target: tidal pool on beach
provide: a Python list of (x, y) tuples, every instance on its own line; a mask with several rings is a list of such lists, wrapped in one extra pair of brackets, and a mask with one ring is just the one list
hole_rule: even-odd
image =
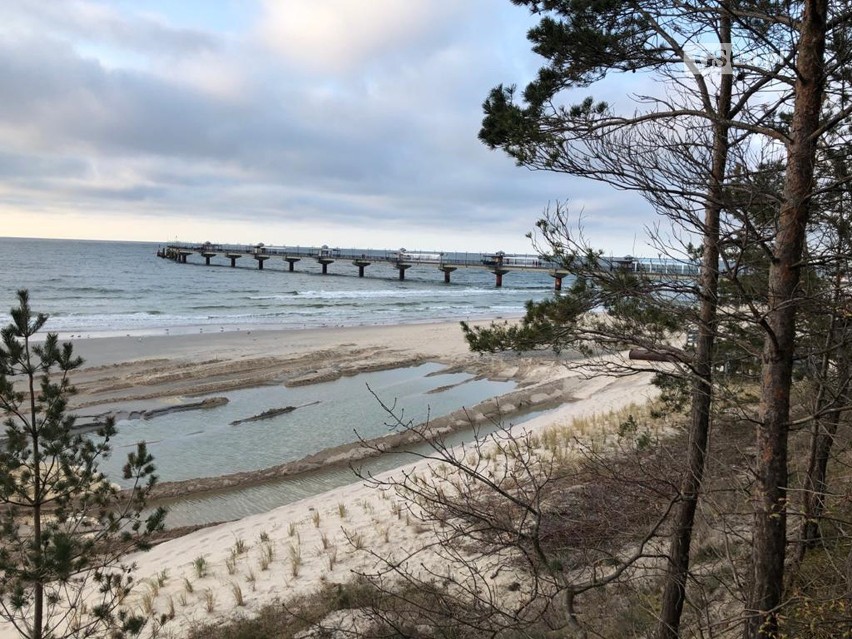
[[(145, 441), (154, 458), (160, 481), (173, 481), (218, 476), (237, 472), (257, 470), (300, 459), (325, 449), (395, 432), (388, 424), (392, 419), (378, 400), (395, 407), (395, 414), (405, 422), (418, 423), (511, 391), (515, 382), (478, 379), (468, 373), (440, 373), (443, 366), (434, 362), (417, 366), (365, 373), (328, 382), (290, 388), (279, 385), (238, 390), (225, 393), (230, 403), (215, 408), (174, 413), (150, 419), (121, 420), (117, 425), (118, 432), (112, 441), (113, 455), (101, 464), (101, 469), (113, 481), (125, 487), (129, 484), (120, 477), (127, 455), (139, 441)], [(231, 426), (231, 422), (288, 406), (299, 407), (292, 411), (272, 418)]]
[[(236, 519), (260, 513), (360, 481), (362, 477), (374, 476), (415, 461), (423, 455), (434, 454), (434, 449), (425, 443), (403, 447), (403, 451), (386, 453), (358, 461), (353, 466), (337, 465), (260, 484), (196, 495), (168, 502), (167, 527), (172, 528), (180, 526), (197, 525)], [(453, 433), (442, 439), (443, 444), (450, 447), (471, 442), (474, 438), (473, 430), (467, 429)], [(513, 415), (512, 423), (529, 420), (555, 409), (522, 411)], [(482, 438), (498, 429), (499, 425), (489, 423), (477, 429), (477, 435)], [(358, 475), (352, 469), (357, 469)]]

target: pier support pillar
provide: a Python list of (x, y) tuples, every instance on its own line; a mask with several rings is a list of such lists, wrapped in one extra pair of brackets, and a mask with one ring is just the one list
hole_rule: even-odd
[(254, 256), (258, 264), (258, 268), (259, 270), (263, 270), (264, 268), (264, 264), (265, 260), (269, 259), (270, 256), (266, 255), (256, 255)]
[(549, 273), (554, 279), (554, 290), (559, 293), (562, 289), (562, 282), (564, 278), (570, 274), (568, 271), (560, 270), (554, 270)]
[(397, 263), (396, 267), (397, 267), (399, 274), (399, 280), (404, 282), (405, 278), (405, 271), (412, 266), (408, 264)]
[(322, 270), (322, 274), (324, 275), (328, 273), (328, 265), (334, 262), (335, 260), (331, 258), (325, 257), (321, 257), (316, 260), (321, 264)]
[(358, 269), (358, 278), (364, 278), (365, 268), (372, 263), (368, 261), (363, 259), (357, 259), (352, 262)]
[(210, 259), (212, 259), (208, 256), (205, 256), (205, 265), (208, 266), (210, 265)]
[(288, 262), (288, 271), (290, 272), (294, 272), (294, 267), (296, 262), (300, 261), (300, 258), (287, 257), (283, 258)]
[(226, 257), (230, 259), (230, 264), (231, 268), (235, 268), (236, 264), (236, 260), (242, 256), (242, 254), (232, 253), (226, 253)]
[(495, 275), (495, 288), (501, 288), (503, 284), (503, 275), (509, 272), (505, 269), (501, 269), (493, 269), (492, 271)]
[(447, 266), (440, 266), (439, 269), (443, 272), (444, 276), (444, 282), (448, 284), (451, 282), (451, 273), (457, 269), (457, 267)]
[(236, 259), (238, 258), (232, 257), (230, 259), (230, 264), (231, 268), (235, 268), (236, 264)]
[(185, 264), (187, 263), (188, 254), (182, 254), (181, 257), (181, 262)]

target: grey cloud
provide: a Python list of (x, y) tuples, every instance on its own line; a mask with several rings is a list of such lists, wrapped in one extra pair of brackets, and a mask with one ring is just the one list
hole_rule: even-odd
[[(525, 82), (536, 66), (523, 41), (491, 43), (484, 25), (460, 25), (458, 33), (437, 32), (429, 49), (421, 38), (415, 51), (403, 50), (392, 60), (348, 77), (320, 78), (279, 67), (247, 46), (244, 61), (246, 94), (238, 98), (214, 97), (172, 76), (139, 70), (106, 68), (95, 60), (82, 57), (71, 42), (56, 36), (3, 41), (0, 50), (0, 145), (15, 152), (0, 157), (0, 181), (23, 188), (13, 198), (61, 204), (72, 200), (80, 209), (144, 211), (162, 217), (174, 214), (249, 220), (319, 217), (328, 222), (424, 227), (503, 230), (520, 235), (531, 229), (546, 203), (567, 198), (612, 205), (613, 210), (626, 210), (627, 196), (590, 182), (519, 169), (503, 154), (490, 151), (477, 142), (481, 103), (490, 88), (500, 82)], [(193, 35), (129, 20), (140, 47), (165, 42), (167, 48), (217, 47), (220, 42), (210, 34)], [(46, 10), (31, 17), (49, 23), (56, 18)], [(92, 166), (100, 169), (98, 179), (86, 180)], [(113, 28), (102, 22), (98, 37)]]
[(215, 49), (219, 47), (218, 39), (202, 31), (183, 28), (175, 28), (144, 14), (127, 15), (119, 12), (112, 4), (85, 0), (16, 0), (0, 5), (0, 23), (21, 30), (27, 30), (44, 35), (49, 34), (105, 44), (119, 48), (140, 51), (152, 55), (182, 55), (198, 51)]

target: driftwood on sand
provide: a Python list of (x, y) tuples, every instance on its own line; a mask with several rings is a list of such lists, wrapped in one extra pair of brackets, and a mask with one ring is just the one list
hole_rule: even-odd
[(214, 408), (228, 404), (230, 400), (226, 397), (221, 396), (217, 397), (207, 398), (201, 401), (146, 410), (141, 415), (142, 419), (147, 419), (177, 412), (181, 412), (195, 410), (204, 410)]
[(297, 409), (317, 404), (321, 402), (319, 400), (298, 406), (287, 406), (279, 408), (270, 409), (256, 415), (246, 418), (235, 420), (230, 423), (231, 427), (245, 423), (260, 421), (274, 418), (280, 415), (289, 413)]

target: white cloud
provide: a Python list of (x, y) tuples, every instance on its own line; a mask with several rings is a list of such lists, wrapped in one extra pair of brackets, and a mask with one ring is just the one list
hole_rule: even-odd
[(334, 73), (349, 70), (404, 46), (409, 53), (420, 42), (439, 37), (442, 27), (472, 7), (456, 0), (370, 0), (366, 2), (353, 2), (349, 0), (263, 0), (264, 9), (258, 32), (263, 42), (299, 68)]

